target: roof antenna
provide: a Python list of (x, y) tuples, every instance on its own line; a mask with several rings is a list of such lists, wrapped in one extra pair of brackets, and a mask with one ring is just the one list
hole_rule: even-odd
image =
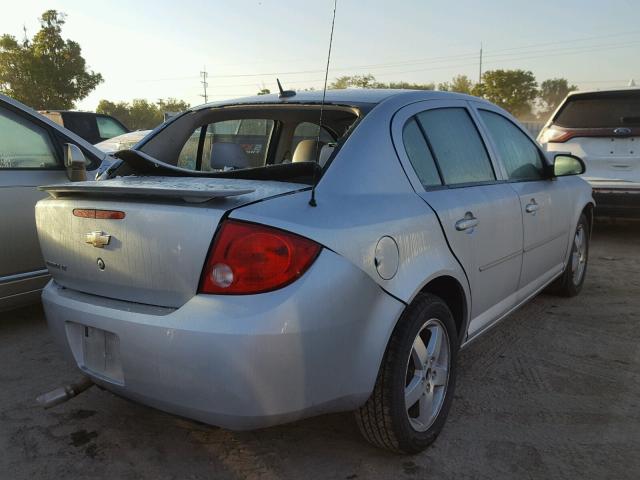
[[(337, 0), (334, 0), (333, 13), (329, 45), (325, 75), (322, 99), (321, 103), (319, 120), (318, 131), (315, 148), (315, 162), (317, 166), (319, 164), (318, 145), (319, 147), (323, 118), (325, 100), (327, 88), (328, 74), (330, 62), (335, 20), (337, 3)], [(313, 183), (311, 193), (311, 197), (308, 204), (313, 207), (317, 207), (317, 203), (315, 199), (315, 192), (317, 181), (317, 168), (314, 168), (313, 177)]]
[(279, 91), (279, 98), (286, 98), (291, 97), (296, 95), (296, 92), (292, 90), (283, 90), (283, 88), (278, 78), (277, 80), (276, 78)]

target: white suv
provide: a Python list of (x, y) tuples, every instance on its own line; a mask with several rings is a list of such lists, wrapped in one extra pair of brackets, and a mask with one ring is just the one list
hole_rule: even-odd
[(593, 187), (593, 195), (597, 205), (595, 213), (602, 216), (633, 217), (640, 217), (640, 87), (614, 90), (579, 92), (569, 94), (548, 121), (538, 137), (539, 142), (550, 152), (568, 152), (581, 158), (585, 162), (587, 170), (584, 176)]

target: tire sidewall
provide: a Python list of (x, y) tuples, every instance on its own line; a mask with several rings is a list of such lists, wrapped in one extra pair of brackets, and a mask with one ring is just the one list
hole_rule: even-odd
[[(459, 343), (456, 327), (451, 312), (445, 303), (437, 297), (430, 296), (423, 299), (415, 305), (408, 307), (411, 309), (403, 320), (407, 323), (400, 339), (400, 345), (397, 356), (394, 360), (392, 375), (392, 421), (402, 450), (409, 452), (419, 452), (433, 442), (444, 426), (454, 395), (456, 375), (456, 362)], [(415, 338), (424, 324), (431, 318), (436, 318), (442, 323), (446, 330), (450, 353), (450, 361), (447, 388), (442, 406), (433, 424), (424, 432), (416, 431), (411, 425), (406, 413), (404, 395), (407, 363)]]
[[(580, 217), (580, 218), (571, 238), (571, 242), (572, 246), (568, 262), (566, 285), (567, 289), (572, 296), (577, 295), (581, 290), (587, 274), (589, 256), (590, 236), (589, 224), (583, 212)], [(571, 267), (575, 248), (575, 235), (580, 227), (582, 226), (585, 236), (586, 247), (585, 250), (585, 256), (586, 256), (584, 269), (581, 277), (577, 285), (574, 281), (573, 275), (574, 273)]]

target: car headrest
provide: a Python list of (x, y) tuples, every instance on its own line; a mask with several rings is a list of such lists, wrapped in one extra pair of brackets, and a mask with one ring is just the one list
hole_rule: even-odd
[(312, 162), (316, 161), (316, 156), (320, 151), (324, 144), (323, 142), (318, 142), (312, 139), (306, 139), (300, 141), (297, 145), (292, 158), (292, 163), (303, 162)]
[(228, 142), (217, 142), (212, 145), (210, 161), (210, 167), (217, 170), (227, 168), (246, 168), (251, 167), (250, 159), (239, 144)]
[(324, 167), (326, 163), (335, 150), (336, 146), (331, 144), (325, 144), (327, 145), (323, 145), (320, 151), (319, 155), (318, 162), (321, 167)]

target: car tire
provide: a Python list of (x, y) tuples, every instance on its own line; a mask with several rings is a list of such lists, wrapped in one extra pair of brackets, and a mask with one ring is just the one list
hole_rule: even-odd
[(588, 262), (590, 231), (590, 226), (585, 213), (581, 215), (575, 230), (572, 242), (571, 251), (567, 265), (562, 275), (552, 283), (549, 289), (550, 293), (566, 297), (572, 297), (578, 295), (581, 290), (585, 280)]
[(453, 398), (456, 374), (456, 358), (459, 345), (457, 331), (451, 311), (443, 300), (433, 294), (419, 294), (404, 312), (389, 341), (372, 394), (365, 404), (355, 412), (356, 420), (363, 437), (375, 446), (395, 452), (409, 454), (421, 452), (434, 441), (443, 427)]

